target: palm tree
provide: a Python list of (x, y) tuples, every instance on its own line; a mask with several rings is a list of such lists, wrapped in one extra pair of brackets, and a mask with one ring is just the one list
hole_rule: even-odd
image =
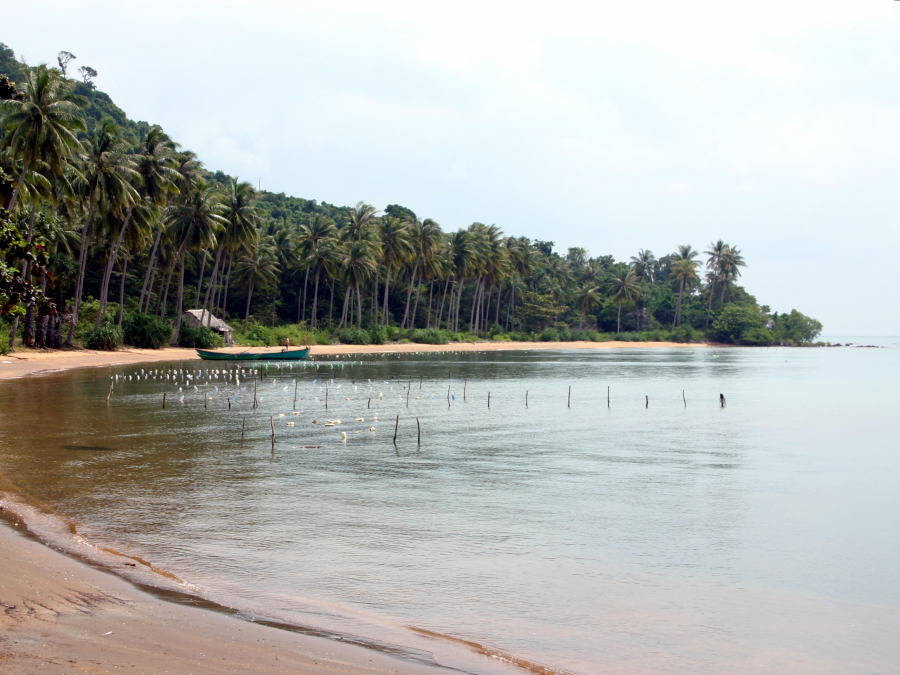
[[(141, 141), (137, 152), (133, 155), (137, 181), (136, 188), (140, 194), (140, 200), (131, 202), (128, 206), (118, 233), (111, 246), (100, 290), (100, 309), (97, 320), (98, 326), (107, 304), (109, 283), (119, 250), (128, 229), (134, 219), (141, 227), (135, 238), (140, 239), (147, 233), (153, 231), (154, 224), (160, 220), (160, 209), (169, 195), (177, 191), (176, 182), (179, 176), (175, 168), (175, 145), (159, 126), (155, 125), (150, 128)], [(133, 218), (136, 206), (139, 218)]]
[[(202, 307), (207, 310), (207, 326), (211, 323), (212, 307), (215, 303), (212, 294), (217, 285), (219, 272), (222, 266), (223, 257), (226, 253), (232, 255), (239, 250), (253, 243), (258, 234), (257, 226), (258, 215), (254, 205), (256, 191), (250, 183), (232, 179), (227, 186), (223, 206), (224, 210), (223, 215), (227, 223), (224, 231), (217, 241), (213, 267)], [(201, 274), (200, 285), (203, 281)]]
[(2, 101), (2, 109), (5, 113), (2, 119), (3, 143), (21, 164), (18, 179), (6, 208), (12, 213), (26, 179), (36, 162), (42, 162), (54, 175), (61, 175), (67, 163), (76, 157), (82, 148), (76, 133), (85, 130), (84, 122), (78, 115), (77, 99), (71, 92), (69, 82), (60, 76), (58, 72), (43, 65), (26, 71), (23, 98)]
[(139, 177), (134, 167), (134, 157), (126, 153), (127, 147), (122, 138), (120, 128), (106, 119), (90, 141), (82, 172), (75, 184), (86, 206), (87, 214), (82, 231), (75, 296), (66, 345), (71, 346), (82, 297), (89, 249), (93, 233), (92, 229), (98, 211), (111, 215), (122, 216), (139, 197), (137, 190), (133, 186)]
[(652, 252), (644, 249), (640, 249), (637, 256), (631, 256), (631, 265), (639, 279), (654, 283), (654, 277), (656, 258)]
[(402, 265), (413, 256), (414, 252), (410, 229), (407, 224), (398, 218), (389, 216), (382, 220), (379, 233), (381, 242), (382, 260), (386, 268), (382, 315), (381, 323), (386, 325), (388, 321), (388, 301), (392, 270)]
[[(312, 262), (317, 260), (324, 241), (335, 239), (337, 232), (336, 226), (332, 220), (320, 214), (314, 214), (310, 221), (300, 227), (295, 238), (295, 257), (301, 264), (304, 272), (303, 293), (298, 295), (297, 320), (305, 319), (309, 273), (311, 268), (315, 268), (315, 284), (317, 293), (319, 278), (322, 267), (320, 262)], [(310, 324), (315, 325), (315, 310)], [(314, 297), (314, 307), (318, 299)]]
[(176, 304), (175, 342), (179, 339), (182, 319), (185, 267), (188, 252), (212, 249), (216, 246), (218, 234), (224, 230), (228, 223), (222, 214), (224, 208), (219, 198), (219, 193), (212, 187), (200, 182), (189, 192), (185, 194), (170, 207), (169, 220), (172, 237), (177, 246), (176, 259), (180, 266), (179, 283)]
[(690, 287), (698, 279), (697, 272), (697, 262), (695, 258), (699, 254), (689, 245), (680, 245), (676, 253), (676, 258), (669, 267), (673, 277), (678, 281), (679, 287), (675, 314), (673, 320), (673, 328), (680, 324), (682, 320), (683, 297), (686, 288)]
[(640, 297), (641, 288), (640, 283), (634, 270), (629, 267), (613, 277), (613, 290), (612, 297), (618, 303), (617, 322), (617, 334), (621, 332), (621, 311), (623, 303), (631, 302)]
[[(414, 254), (413, 259), (413, 265), (408, 286), (404, 314), (401, 323), (402, 328), (412, 328), (415, 323), (420, 291), (419, 279), (427, 274), (427, 271), (433, 268), (433, 261), (442, 236), (441, 227), (430, 218), (420, 222), (416, 219), (409, 223)], [(414, 287), (415, 289), (415, 309), (410, 312), (410, 305)]]
[(576, 305), (580, 311), (585, 317), (599, 307), (602, 303), (602, 299), (600, 291), (597, 286), (590, 284), (583, 284), (577, 291), (575, 297)]
[(254, 249), (241, 257), (235, 264), (235, 276), (238, 283), (247, 289), (247, 295), (244, 318), (249, 319), (254, 289), (276, 283), (280, 270), (277, 248), (274, 239), (271, 235), (265, 235)]
[(372, 239), (359, 239), (354, 241), (346, 242), (340, 266), (343, 270), (346, 286), (342, 315), (339, 326), (343, 327), (349, 323), (349, 312), (352, 294), (356, 294), (357, 308), (357, 326), (361, 328), (362, 316), (362, 285), (374, 276), (377, 268), (376, 257), (376, 247)]

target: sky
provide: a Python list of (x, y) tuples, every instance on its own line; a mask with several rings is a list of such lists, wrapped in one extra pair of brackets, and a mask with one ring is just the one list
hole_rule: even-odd
[(661, 256), (686, 243), (702, 253), (719, 238), (739, 248), (748, 262), (739, 283), (774, 311), (797, 309), (823, 322), (825, 336), (900, 335), (900, 305), (893, 256), (900, 255), (900, 4), (890, 0), (707, 2), (466, 2), (316, 2), (205, 0), (126, 2), (48, 0), (36, 6), (17, 2), (5, 8), (1, 40), (30, 64), (54, 63), (60, 49), (76, 54), (69, 72), (87, 64), (99, 71), (95, 83), (133, 118), (160, 124), (180, 145), (197, 153), (204, 164), (276, 192), (338, 204), (403, 204), (452, 232), (477, 221), (498, 226), (508, 235), (553, 241), (558, 253), (575, 246), (626, 261), (643, 248)]

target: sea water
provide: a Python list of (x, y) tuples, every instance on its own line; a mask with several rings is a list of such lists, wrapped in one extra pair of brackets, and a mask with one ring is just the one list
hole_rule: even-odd
[[(177, 577), (187, 590), (252, 617), (303, 626), (412, 655), (431, 651), (452, 662), (432, 633), (477, 643), (494, 653), (571, 672), (888, 671), (900, 664), (900, 501), (899, 340), (882, 340), (883, 348), (711, 348), (578, 350), (334, 357), (306, 364), (234, 364), (197, 361), (69, 372), (1, 383), (0, 392), (0, 471), (24, 499), (75, 524), (80, 537), (95, 546), (115, 549)], [(490, 672), (496, 659), (453, 664), (465, 670)]]

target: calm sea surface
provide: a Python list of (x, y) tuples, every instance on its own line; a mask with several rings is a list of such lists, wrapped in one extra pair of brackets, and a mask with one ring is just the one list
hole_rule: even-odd
[[(420, 636), (408, 626), (468, 640), (519, 658), (575, 672), (898, 672), (900, 651), (900, 339), (843, 339), (885, 348), (658, 349), (399, 355), (264, 367), (193, 361), (138, 368), (92, 369), (0, 383), (0, 472), (27, 498), (75, 523), (85, 540), (139, 557), (183, 579), (194, 593), (258, 617), (318, 628), (385, 644), (442, 653), (444, 641)], [(467, 670), (491, 672), (498, 667), (486, 659), (454, 663)]]

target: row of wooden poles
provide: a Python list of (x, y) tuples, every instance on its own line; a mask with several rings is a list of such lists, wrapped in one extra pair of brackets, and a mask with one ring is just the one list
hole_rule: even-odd
[[(254, 392), (252, 408), (256, 409), (260, 406), (257, 394), (257, 382), (254, 382)], [(299, 381), (295, 380), (294, 396), (292, 405), (294, 410), (296, 409), (298, 387)], [(325, 410), (329, 408), (329, 389), (326, 384), (325, 391)], [(114, 383), (112, 380), (106, 400), (108, 405), (114, 390)], [(409, 408), (409, 399), (412, 388), (411, 380), (407, 388), (406, 407)], [(448, 409), (451, 407), (451, 385), (448, 385), (447, 394)], [(567, 407), (571, 409), (571, 385), (568, 385)], [(720, 408), (726, 407), (726, 400), (723, 394), (719, 393)], [(611, 401), (610, 386), (607, 386), (607, 407), (611, 408)], [(525, 408), (529, 407), (529, 391), (526, 389), (524, 398)], [(467, 380), (464, 380), (463, 400), (467, 402)], [(167, 393), (163, 392), (162, 407), (165, 410), (167, 403)], [(487, 392), (487, 408), (491, 408), (491, 391)], [(688, 407), (684, 388), (682, 394), (684, 408)], [(208, 407), (209, 395), (204, 394), (204, 408)], [(649, 395), (645, 395), (645, 408), (649, 408)], [(226, 397), (228, 409), (231, 410), (231, 397)], [(368, 397), (367, 408), (371, 408), (371, 397)]]

